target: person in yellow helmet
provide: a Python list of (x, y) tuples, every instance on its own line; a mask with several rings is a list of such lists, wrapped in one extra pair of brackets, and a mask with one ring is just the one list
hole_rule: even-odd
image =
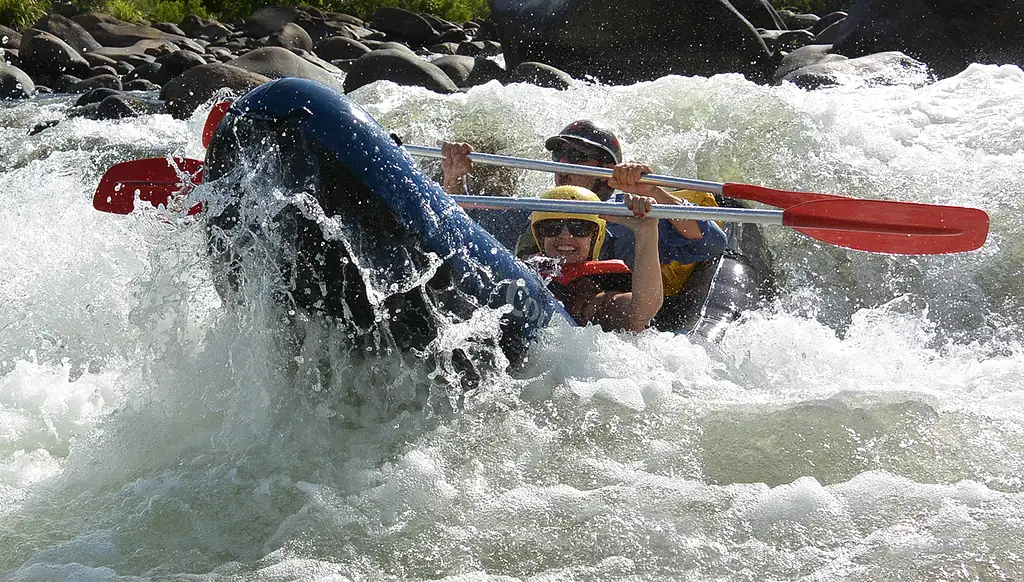
[[(561, 260), (563, 271), (571, 271), (575, 275), (563, 276), (551, 285), (551, 289), (579, 325), (596, 324), (608, 331), (640, 331), (647, 327), (662, 305), (664, 298), (658, 250), (658, 219), (644, 217), (651, 209), (654, 198), (626, 194), (622, 202), (635, 213), (633, 217), (585, 215), (554, 212), (534, 212), (531, 216), (531, 232), (542, 256)], [(630, 290), (603, 285), (600, 275), (630, 271), (621, 261), (598, 261), (608, 222), (622, 225), (633, 232), (637, 244)], [(597, 195), (583, 187), (567, 185), (557, 187), (544, 193), (540, 198), (572, 200), (601, 201)]]
[[(607, 179), (564, 173), (554, 174), (555, 186), (571, 185), (586, 187), (598, 195), (601, 200), (622, 200), (626, 193), (653, 198), (657, 204), (696, 204), (706, 206), (717, 205), (712, 195), (698, 192), (681, 191), (669, 192), (661, 187), (640, 183), (641, 177), (654, 171), (649, 164), (634, 162), (624, 162), (620, 143), (612, 131), (592, 121), (583, 119), (571, 122), (555, 135), (546, 139), (544, 144), (555, 162), (611, 168), (614, 176)], [(726, 235), (714, 221), (676, 219), (660, 221), (659, 258), (662, 268), (664, 292), (666, 296), (674, 295), (681, 289), (698, 263), (722, 255), (727, 247)], [(442, 187), (450, 193), (463, 193), (466, 175), (474, 168), (468, 156), (474, 150), (468, 143), (442, 142)], [(627, 265), (633, 265), (636, 251), (631, 230), (611, 223), (602, 250), (602, 259), (622, 259)], [(515, 252), (520, 257), (536, 254), (532, 238), (525, 232), (519, 239)], [(615, 189), (625, 193), (616, 196)]]

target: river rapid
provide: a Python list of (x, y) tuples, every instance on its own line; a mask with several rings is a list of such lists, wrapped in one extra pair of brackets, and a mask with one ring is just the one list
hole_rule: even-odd
[[(663, 174), (870, 198), (979, 207), (991, 215), (991, 237), (979, 251), (947, 256), (888, 256), (825, 246), (783, 227), (764, 227), (777, 267), (778, 297), (748, 315), (714, 345), (670, 333), (613, 334), (555, 324), (532, 348), (522, 370), (490, 372), (456, 412), (410, 404), (426, 390), (444, 397), (438, 372), (397, 356), (369, 362), (334, 352), (331, 330), (318, 330), (313, 354), (283, 350), (273, 314), (224, 306), (212, 285), (201, 221), (146, 211), (120, 217), (93, 211), (90, 198), (104, 170), (118, 161), (170, 154), (202, 158), (203, 109), (184, 122), (159, 114), (117, 122), (64, 118), (74, 98), (51, 97), (0, 105), (0, 577), (11, 580), (532, 580), (1020, 580), (1024, 576), (1024, 182), (1024, 73), (1018, 67), (973, 65), (958, 76), (933, 83), (912, 75), (896, 86), (847, 85), (818, 91), (758, 86), (733, 75), (699, 78), (670, 77), (624, 88), (587, 84), (565, 91), (491, 83), (451, 97), (379, 82), (351, 96), (409, 144), (458, 138), (499, 154), (544, 158), (543, 139), (574, 118), (589, 117), (617, 129), (627, 158), (649, 161)], [(478, 170), (476, 180), (486, 188), (534, 196), (551, 183), (550, 174)], [(448, 328), (439, 341), (453, 345), (496, 329), (496, 313)], [(30, 128), (52, 119), (61, 123), (29, 137)], [(329, 361), (326, 377), (306, 360)]]

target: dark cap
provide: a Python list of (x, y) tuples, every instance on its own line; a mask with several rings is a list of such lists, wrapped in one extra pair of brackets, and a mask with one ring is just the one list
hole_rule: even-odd
[(565, 127), (556, 135), (548, 138), (545, 142), (545, 148), (551, 151), (564, 147), (570, 147), (574, 144), (581, 144), (599, 149), (609, 155), (615, 163), (621, 163), (622, 159), (621, 147), (618, 140), (612, 132), (588, 120), (576, 120)]

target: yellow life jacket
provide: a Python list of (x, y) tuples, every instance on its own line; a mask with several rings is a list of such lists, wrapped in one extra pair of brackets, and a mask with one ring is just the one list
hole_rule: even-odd
[[(661, 265), (664, 293), (665, 297), (674, 295), (680, 291), (692, 274), (696, 267), (696, 263), (683, 263), (676, 261)], [(697, 205), (708, 207), (714, 207), (718, 206), (713, 194), (687, 190), (677, 190), (670, 193), (675, 196)]]

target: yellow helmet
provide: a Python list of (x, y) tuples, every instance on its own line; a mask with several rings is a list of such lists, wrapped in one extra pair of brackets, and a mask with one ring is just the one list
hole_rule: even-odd
[[(543, 244), (534, 227), (537, 222), (550, 219), (575, 219), (587, 221), (597, 224), (598, 230), (594, 239), (591, 251), (591, 260), (597, 260), (605, 237), (606, 229), (606, 221), (593, 214), (574, 214), (559, 212), (544, 212), (536, 211), (531, 214), (531, 231), (538, 248), (543, 250)], [(565, 185), (553, 188), (539, 197), (543, 199), (555, 199), (600, 202), (600, 198), (590, 190), (582, 187)]]

